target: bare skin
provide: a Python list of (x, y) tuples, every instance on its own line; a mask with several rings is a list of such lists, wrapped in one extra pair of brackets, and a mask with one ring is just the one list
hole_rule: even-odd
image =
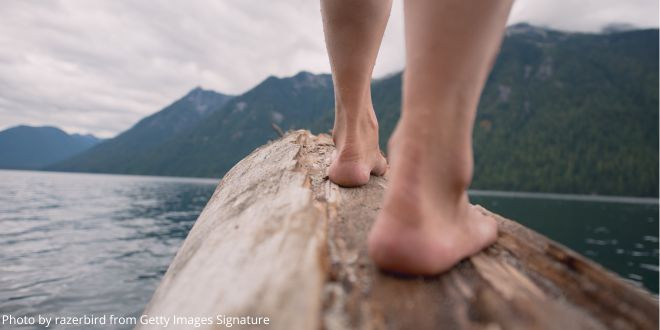
[[(402, 116), (389, 142), (390, 163), (389, 186), (385, 194), (383, 207), (369, 235), (368, 244), (370, 256), (378, 266), (386, 270), (409, 274), (430, 275), (446, 271), (462, 259), (478, 252), (494, 242), (498, 236), (495, 220), (478, 212), (469, 202), (467, 190), (472, 178), (473, 160), (471, 135), (480, 94), (499, 47), (512, 0), (405, 0), (406, 66), (404, 77)], [(330, 180), (341, 183), (342, 177), (336, 176)], [(347, 125), (339, 120), (334, 125)], [(337, 4), (351, 1), (332, 1)], [(326, 34), (333, 30), (326, 28)]]
[(321, 2), (326, 43), (332, 70), (335, 95), (335, 122), (333, 130), (333, 139), (337, 150), (328, 171), (329, 179), (341, 186), (350, 187), (360, 186), (367, 183), (371, 174), (383, 175), (387, 169), (387, 162), (380, 152), (378, 140), (378, 126), (372, 103), (370, 86), (372, 73), (378, 51), (389, 15), (391, 6), (391, 0), (323, 0)]

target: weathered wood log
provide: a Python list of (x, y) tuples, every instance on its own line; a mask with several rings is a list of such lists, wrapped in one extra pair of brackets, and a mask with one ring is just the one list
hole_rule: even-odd
[[(235, 166), (222, 180), (174, 259), (145, 311), (150, 316), (170, 316), (207, 317), (217, 321), (217, 317), (269, 317), (268, 328), (279, 329), (640, 329), (658, 329), (658, 303), (656, 298), (574, 252), (516, 223), (481, 209), (498, 220), (499, 237), (496, 243), (482, 252), (461, 262), (449, 272), (433, 277), (398, 277), (380, 272), (367, 257), (366, 236), (379, 207), (387, 178), (372, 178), (369, 184), (361, 188), (343, 189), (327, 181), (325, 173), (333, 147), (331, 139), (326, 135), (315, 136), (306, 131), (296, 131), (255, 151)], [(233, 325), (242, 328), (264, 328), (259, 326)], [(216, 324), (206, 328), (223, 328)], [(188, 328), (179, 324), (173, 328)]]

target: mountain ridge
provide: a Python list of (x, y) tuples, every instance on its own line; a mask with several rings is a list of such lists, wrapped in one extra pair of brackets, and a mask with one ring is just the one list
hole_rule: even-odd
[[(509, 27), (497, 60), (482, 95), (474, 130), (475, 174), (472, 188), (485, 189), (642, 196), (657, 196), (658, 132), (658, 29), (602, 33), (568, 33), (525, 25)], [(155, 146), (132, 153), (135, 160), (130, 167), (111, 160), (104, 171), (85, 165), (85, 158), (89, 159), (90, 151), (50, 169), (139, 174), (219, 177), (256, 147), (278, 136), (269, 126), (274, 123), (285, 129), (309, 128), (316, 132), (327, 132), (332, 126), (334, 102), (331, 75), (303, 72), (282, 79), (272, 75), (246, 92), (228, 100), (197, 124), (163, 139)], [(377, 116), (383, 149), (399, 117), (401, 102), (401, 72), (372, 81), (372, 97)]]
[(222, 106), (234, 97), (232, 96), (196, 87), (189, 92), (163, 109), (142, 119), (129, 129), (112, 138), (107, 140), (91, 149), (47, 168), (49, 170), (62, 170), (66, 171), (72, 168), (84, 167), (84, 172), (107, 173), (133, 173), (132, 168), (145, 161), (145, 156), (151, 150), (178, 133), (192, 128), (212, 113), (222, 108)]
[(20, 125), (8, 128), (0, 132), (0, 168), (7, 169), (39, 169), (50, 164), (60, 161), (79, 153), (87, 149), (100, 142), (102, 140), (90, 134), (83, 135), (79, 134), (69, 134), (59, 128), (52, 126), (39, 126)]

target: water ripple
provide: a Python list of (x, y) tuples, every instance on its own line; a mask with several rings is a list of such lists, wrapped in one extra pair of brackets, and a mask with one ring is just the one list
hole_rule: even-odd
[(49, 314), (53, 316), (93, 314), (138, 315), (145, 306), (181, 242), (213, 192), (216, 181), (101, 175), (49, 173), (14, 171), (0, 171), (0, 225), (3, 229), (0, 238), (0, 313), (11, 313), (15, 316)]

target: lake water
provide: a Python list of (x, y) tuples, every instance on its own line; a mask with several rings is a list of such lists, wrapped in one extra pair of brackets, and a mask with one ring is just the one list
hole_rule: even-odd
[[(216, 180), (14, 171), (0, 171), (0, 315), (29, 316), (43, 315), (60, 316), (105, 315), (139, 316), (166, 270), (171, 259), (215, 188)], [(568, 246), (651, 291), (658, 293), (658, 205), (656, 200), (640, 199), (614, 199), (559, 195), (533, 195), (474, 191), (471, 200), (503, 215), (516, 220)]]

